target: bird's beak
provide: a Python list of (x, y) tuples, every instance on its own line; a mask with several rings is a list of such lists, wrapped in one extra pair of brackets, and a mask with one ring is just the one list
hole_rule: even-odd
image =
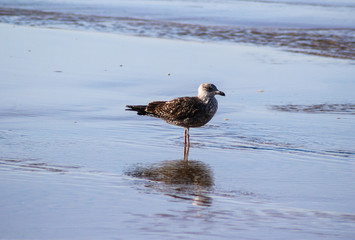
[(225, 93), (221, 91), (217, 90), (219, 91), (215, 91), (215, 94), (218, 95), (225, 96)]

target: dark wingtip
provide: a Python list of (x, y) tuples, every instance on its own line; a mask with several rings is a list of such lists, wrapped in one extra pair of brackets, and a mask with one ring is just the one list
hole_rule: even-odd
[(126, 109), (124, 110), (129, 111), (136, 111), (138, 115), (145, 115), (147, 114), (145, 110), (146, 106), (147, 105), (126, 105)]
[(127, 108), (124, 110), (129, 111), (134, 111), (133, 108), (133, 106), (131, 105), (126, 105), (125, 107)]

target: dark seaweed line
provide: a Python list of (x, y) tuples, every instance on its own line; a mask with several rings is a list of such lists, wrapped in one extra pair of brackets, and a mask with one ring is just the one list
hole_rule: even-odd
[(323, 114), (338, 114), (351, 115), (355, 115), (355, 104), (324, 104), (304, 105), (289, 104), (287, 105), (272, 105), (268, 107), (272, 110), (286, 112), (302, 112), (306, 113)]
[(142, 36), (168, 38), (189, 40), (190, 39), (208, 41), (222, 41), (238, 43), (245, 43), (278, 47), (291, 51), (323, 56), (355, 60), (355, 29), (302, 29), (260, 28), (245, 28), (230, 26), (212, 26), (193, 24), (186, 24), (174, 22), (168, 22), (133, 18), (105, 16), (85, 15), (34, 10), (6, 8), (0, 8), (0, 22), (22, 25), (47, 26), (63, 26), (63, 24), (70, 28), (129, 34)]

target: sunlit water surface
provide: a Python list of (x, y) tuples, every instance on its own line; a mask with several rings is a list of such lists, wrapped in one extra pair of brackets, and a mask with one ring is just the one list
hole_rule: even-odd
[[(147, 38), (128, 38), (117, 35), (13, 27), (1, 28), (2, 34), (6, 39), (1, 46), (0, 143), (0, 239), (7, 239), (231, 239), (353, 239), (355, 226), (355, 152), (354, 69), (353, 61), (325, 58), (254, 47), (151, 39)], [(190, 130), (192, 144), (188, 163), (183, 163), (183, 128), (168, 125), (160, 119), (139, 116), (124, 110), (126, 104), (142, 104), (155, 100), (167, 100), (178, 96), (195, 95), (200, 82), (213, 82), (227, 97), (218, 97), (219, 109), (213, 120), (204, 127)]]

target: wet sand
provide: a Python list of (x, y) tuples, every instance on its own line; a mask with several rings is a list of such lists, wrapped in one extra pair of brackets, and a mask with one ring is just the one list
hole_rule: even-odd
[[(0, 61), (0, 177), (0, 239), (136, 239), (143, 238), (166, 239), (335, 239), (352, 239), (354, 235), (355, 217), (354, 192), (355, 142), (353, 109), (355, 98), (353, 93), (355, 72), (352, 60), (329, 58), (282, 51), (273, 48), (219, 43), (207, 43), (124, 36), (114, 34), (28, 27), (0, 24), (0, 33), (2, 38)], [(142, 104), (155, 100), (167, 100), (175, 97), (195, 95), (200, 82), (212, 82), (227, 95), (219, 100), (219, 109), (213, 120), (203, 128), (191, 129), (190, 165), (182, 165), (183, 149), (183, 129), (169, 125), (158, 119), (141, 117), (124, 110), (126, 104)]]
[(180, 39), (200, 41), (210, 41), (251, 44), (264, 46), (277, 47), (285, 50), (315, 55), (348, 59), (355, 60), (355, 29), (346, 25), (342, 27), (289, 27), (293, 25), (285, 27), (261, 26), (220, 25), (191, 23), (171, 21), (163, 21), (154, 19), (114, 16), (106, 16), (70, 13), (66, 12), (44, 11), (31, 9), (11, 8), (0, 8), (0, 22), (22, 25), (61, 27), (83, 30), (107, 32), (132, 35), (176, 39)]

